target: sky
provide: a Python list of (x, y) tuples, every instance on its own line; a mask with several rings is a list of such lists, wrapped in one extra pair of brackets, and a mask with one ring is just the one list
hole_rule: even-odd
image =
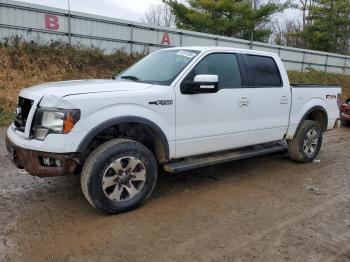
[[(90, 13), (122, 19), (137, 21), (141, 21), (146, 10), (153, 4), (159, 4), (163, 2), (160, 0), (70, 0), (71, 10), (82, 12)], [(19, 0), (19, 1), (50, 6), (55, 7), (68, 9), (68, 0)]]
[[(71, 10), (80, 12), (91, 13), (97, 15), (107, 16), (122, 19), (129, 20), (141, 22), (144, 16), (144, 14), (151, 5), (156, 5), (162, 3), (162, 0), (70, 0)], [(68, 9), (68, 0), (17, 0), (19, 1), (45, 5), (55, 7)], [(277, 18), (282, 25), (286, 19), (298, 19), (299, 14), (294, 10), (286, 10), (283, 14), (279, 14)]]

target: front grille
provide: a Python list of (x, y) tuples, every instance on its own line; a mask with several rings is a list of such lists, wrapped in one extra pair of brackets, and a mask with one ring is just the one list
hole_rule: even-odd
[(21, 97), (19, 97), (19, 99), (16, 111), (16, 116), (14, 122), (16, 129), (17, 130), (21, 132), (24, 132), (28, 116), (34, 101), (32, 100)]

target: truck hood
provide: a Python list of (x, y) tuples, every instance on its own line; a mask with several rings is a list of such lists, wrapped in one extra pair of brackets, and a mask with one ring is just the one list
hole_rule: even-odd
[(30, 99), (34, 98), (41, 98), (47, 96), (58, 99), (66, 96), (79, 94), (94, 93), (106, 92), (125, 91), (145, 89), (151, 86), (151, 84), (141, 83), (132, 81), (124, 80), (76, 80), (72, 81), (65, 81), (48, 83), (39, 85), (24, 89), (23, 89), (19, 95)]

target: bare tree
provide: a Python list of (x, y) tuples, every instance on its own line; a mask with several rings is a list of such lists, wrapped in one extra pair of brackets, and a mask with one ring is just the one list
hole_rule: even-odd
[(143, 21), (144, 22), (153, 25), (159, 26), (170, 27), (175, 27), (175, 18), (168, 5), (165, 5), (163, 2), (162, 4), (156, 5), (151, 5), (147, 11), (146, 10), (145, 15)]
[(260, 4), (260, 0), (252, 0), (252, 6), (254, 9), (258, 9), (257, 8)]
[(300, 21), (289, 20), (288, 19), (282, 27), (278, 21), (273, 21), (272, 26), (275, 38), (275, 42), (276, 44), (286, 46), (300, 48), (305, 48), (306, 46), (304, 39), (299, 35), (302, 31), (303, 27)]
[(300, 5), (299, 8), (302, 12), (302, 20), (303, 30), (313, 22), (311, 20), (307, 18), (308, 14), (313, 7), (314, 7), (315, 3), (315, 1), (313, 0), (299, 0)]
[(303, 35), (304, 31), (310, 26), (311, 26), (313, 22), (309, 15), (310, 11), (315, 7), (315, 0), (293, 0), (292, 8), (300, 10), (301, 14), (301, 18), (292, 20), (290, 19), (287, 20), (282, 24), (277, 20), (272, 23), (272, 26), (275, 38), (275, 42), (280, 45), (295, 47), (300, 48), (307, 48), (307, 43)]

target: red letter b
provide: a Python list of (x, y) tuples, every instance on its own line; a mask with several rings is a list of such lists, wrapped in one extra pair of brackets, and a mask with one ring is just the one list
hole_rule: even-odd
[(45, 29), (52, 30), (58, 30), (59, 28), (59, 21), (58, 16), (55, 15), (45, 14)]

